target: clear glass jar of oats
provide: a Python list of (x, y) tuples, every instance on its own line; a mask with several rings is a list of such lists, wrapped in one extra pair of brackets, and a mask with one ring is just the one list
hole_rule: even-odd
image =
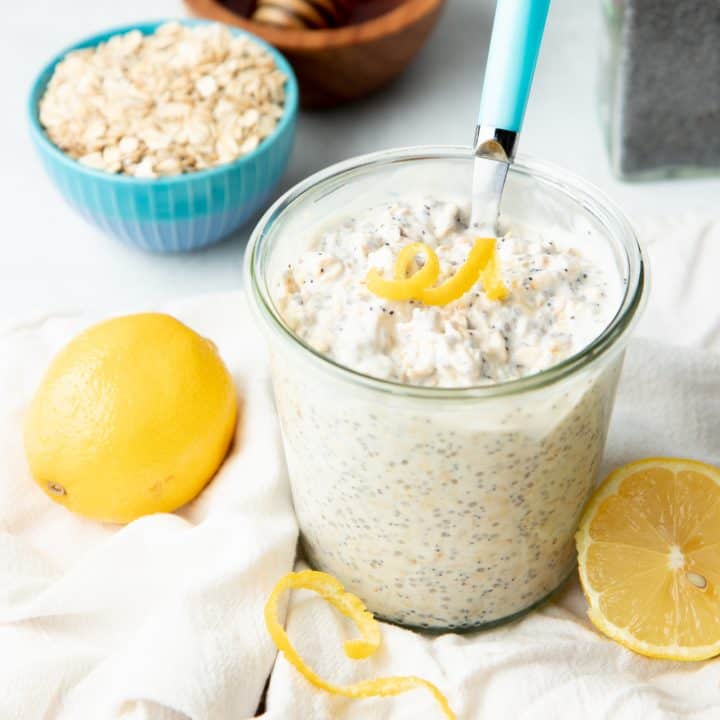
[(440, 147), (393, 150), (340, 163), (306, 180), (283, 196), (256, 226), (246, 257), (246, 286), (250, 304), (269, 341), (274, 387), (303, 549), (311, 565), (335, 575), (378, 616), (408, 626), (437, 629), (467, 629), (503, 622), (531, 609), (558, 588), (575, 567), (574, 532), (581, 511), (596, 481), (626, 343), (642, 302), (647, 282), (642, 253), (627, 220), (592, 187), (552, 166), (519, 159), (511, 169), (503, 204), (504, 237), (499, 240), (499, 256), (510, 294), (501, 306), (488, 304), (479, 285), (463, 299), (435, 311), (371, 298), (361, 281), (369, 266), (379, 267), (405, 243), (420, 238), (436, 247), (444, 272), (452, 273), (458, 263), (453, 254), (469, 233), (463, 201), (471, 185), (472, 159), (469, 149)]

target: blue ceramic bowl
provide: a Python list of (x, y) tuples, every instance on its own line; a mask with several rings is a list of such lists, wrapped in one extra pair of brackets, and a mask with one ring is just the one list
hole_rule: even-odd
[[(84, 217), (103, 231), (126, 243), (148, 250), (162, 252), (188, 251), (212, 244), (242, 225), (267, 202), (285, 170), (293, 146), (298, 104), (298, 86), (293, 70), (281, 54), (262, 40), (239, 29), (231, 28), (233, 34), (248, 35), (271, 54), (277, 66), (287, 77), (284, 113), (274, 133), (260, 143), (256, 150), (231, 163), (214, 168), (185, 174), (148, 179), (108, 173), (86, 167), (65, 154), (50, 141), (39, 121), (38, 105), (56, 65), (69, 51), (94, 46), (114, 35), (136, 29), (150, 35), (163, 21), (121, 27), (98, 34), (63, 50), (42, 70), (33, 85), (29, 101), (29, 116), (32, 138), (47, 171), (65, 199)], [(196, 25), (207, 21), (183, 19), (182, 24)]]

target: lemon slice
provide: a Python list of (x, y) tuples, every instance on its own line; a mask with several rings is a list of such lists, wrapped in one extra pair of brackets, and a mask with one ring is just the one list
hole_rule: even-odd
[(720, 469), (696, 461), (667, 458), (652, 458), (628, 464), (612, 473), (596, 491), (585, 511), (576, 538), (578, 551), (580, 579), (589, 604), (589, 617), (599, 630), (631, 650), (650, 657), (677, 660), (703, 660), (720, 654)]

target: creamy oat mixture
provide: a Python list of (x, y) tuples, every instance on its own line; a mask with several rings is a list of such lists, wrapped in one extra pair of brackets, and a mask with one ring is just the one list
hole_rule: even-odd
[(364, 280), (370, 268), (376, 268), (390, 280), (398, 251), (411, 242), (425, 242), (437, 252), (441, 266), (440, 283), (454, 274), (465, 261), (477, 235), (467, 228), (468, 209), (455, 203), (420, 197), (394, 202), (340, 222), (313, 237), (304, 253), (287, 269), (274, 295), (282, 317), (293, 331), (314, 348), (346, 366), (372, 376), (413, 385), (455, 387), (501, 382), (538, 372), (578, 352), (602, 332), (616, 310), (618, 301), (605, 270), (595, 265), (576, 248), (567, 246), (551, 234), (511, 230), (497, 242), (503, 280), (511, 291), (505, 302), (490, 301), (483, 292), (480, 280), (464, 297), (443, 307), (427, 307), (416, 301), (393, 302), (381, 299), (367, 289)]
[[(307, 556), (313, 566), (334, 574), (377, 615), (403, 624), (440, 629), (469, 628), (506, 619), (533, 606), (558, 587), (575, 565), (574, 534), (581, 511), (592, 489), (602, 455), (621, 359), (617, 354), (559, 382), (532, 391), (486, 399), (452, 402), (377, 391), (322, 367), (307, 354), (304, 362), (278, 352), (273, 358), (273, 379), (295, 507)], [(279, 279), (274, 298), (286, 323), (310, 345), (344, 365), (380, 378), (427, 386), (463, 386), (492, 383), (540, 371), (580, 350), (603, 330), (619, 305), (620, 278), (606, 258), (593, 254), (589, 238), (511, 226), (498, 243), (502, 276), (511, 293), (504, 302), (489, 302), (480, 283), (459, 300), (442, 307), (425, 307), (416, 302), (387, 302), (369, 293), (363, 281), (369, 269), (376, 266), (389, 279), (398, 251), (410, 242), (421, 241), (436, 249), (444, 279), (464, 262), (475, 235), (466, 228), (467, 209), (445, 200), (412, 197), (332, 222), (319, 232), (308, 231), (309, 241)]]

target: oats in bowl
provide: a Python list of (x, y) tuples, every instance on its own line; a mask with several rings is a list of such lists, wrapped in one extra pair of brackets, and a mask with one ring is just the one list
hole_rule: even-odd
[(49, 177), (66, 201), (99, 230), (128, 244), (156, 252), (183, 252), (205, 247), (232, 233), (268, 203), (287, 166), (294, 143), (299, 91), (294, 72), (284, 57), (265, 41), (242, 30), (195, 20), (182, 20), (177, 23), (154, 22), (108, 29), (83, 39), (58, 53), (41, 69), (31, 87), (27, 105), (30, 136)]
[(168, 22), (147, 36), (136, 30), (114, 36), (94, 47), (72, 51), (56, 66), (39, 106), (39, 120), (53, 143), (69, 156), (94, 169), (146, 178), (192, 172), (229, 163), (255, 150), (276, 128), (284, 112), (286, 76), (265, 49), (246, 36), (233, 34), (221, 24), (189, 26)]

